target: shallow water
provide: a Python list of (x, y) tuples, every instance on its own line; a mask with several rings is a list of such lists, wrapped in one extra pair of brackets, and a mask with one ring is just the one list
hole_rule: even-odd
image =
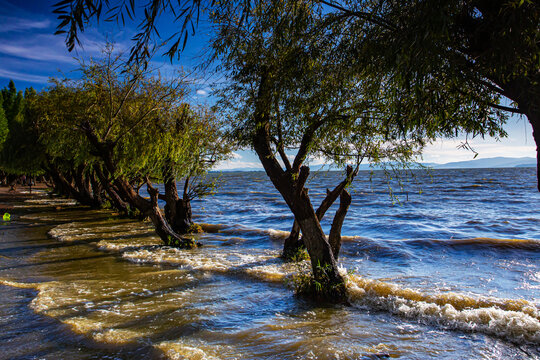
[[(400, 203), (388, 196), (386, 182), (381, 174), (360, 173), (351, 191), (354, 199), (343, 228), (344, 240), (339, 264), (347, 275), (351, 306), (320, 306), (296, 297), (287, 283), (303, 266), (286, 265), (276, 259), (293, 218), (263, 173), (225, 173), (220, 176), (221, 185), (217, 195), (193, 202), (194, 211), (206, 232), (197, 236), (205, 246), (197, 250), (182, 251), (161, 246), (148, 224), (114, 218), (108, 211), (90, 211), (68, 202), (43, 196), (16, 205), (13, 221), (0, 227), (0, 321), (2, 350), (0, 358), (85, 359), (89, 358), (256, 359), (369, 359), (392, 358), (415, 359), (519, 359), (540, 358), (540, 194), (534, 190), (535, 169), (437, 170), (428, 175), (419, 171), (403, 190), (392, 184)], [(316, 173), (308, 186), (313, 203), (320, 202), (326, 190), (340, 181), (341, 173)], [(323, 226), (327, 232), (334, 208), (330, 210)]]

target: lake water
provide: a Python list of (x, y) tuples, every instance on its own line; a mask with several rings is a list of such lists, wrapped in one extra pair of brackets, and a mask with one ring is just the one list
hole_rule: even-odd
[[(360, 172), (351, 189), (353, 201), (343, 227), (343, 242), (339, 263), (347, 275), (351, 306), (319, 305), (295, 296), (289, 284), (295, 273), (302, 272), (307, 266), (284, 264), (277, 258), (293, 219), (285, 204), (262, 172), (220, 174), (218, 193), (193, 203), (195, 219), (207, 232), (196, 236), (205, 246), (189, 251), (161, 247), (149, 224), (112, 217), (109, 211), (87, 210), (68, 200), (48, 198), (44, 193), (14, 204), (12, 221), (0, 226), (0, 358), (13, 359), (371, 359), (391, 358), (418, 359), (540, 359), (540, 194), (536, 190), (536, 168), (509, 169), (484, 169), (417, 171), (402, 189), (391, 183), (398, 200), (389, 196), (387, 179), (380, 173)], [(318, 205), (327, 189), (336, 185), (343, 176), (340, 172), (314, 173), (308, 185), (311, 200)], [(328, 212), (322, 227), (328, 231), (335, 207)]]

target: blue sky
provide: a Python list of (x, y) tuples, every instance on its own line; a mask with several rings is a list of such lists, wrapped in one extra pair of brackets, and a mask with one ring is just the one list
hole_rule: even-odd
[[(6, 86), (10, 79), (14, 80), (17, 88), (22, 89), (31, 86), (39, 90), (47, 86), (48, 77), (59, 76), (61, 72), (67, 75), (76, 70), (78, 63), (75, 57), (99, 56), (100, 50), (106, 39), (114, 41), (118, 49), (129, 49), (130, 39), (136, 32), (136, 24), (129, 24), (125, 27), (107, 23), (89, 28), (84, 32), (83, 41), (84, 47), (70, 53), (66, 49), (63, 36), (53, 36), (57, 22), (51, 6), (57, 1), (39, 0), (26, 1), (14, 0), (0, 0), (1, 12), (0, 17), (0, 87)], [(479, 154), (477, 158), (486, 158), (498, 156), (517, 157), (536, 157), (535, 146), (532, 136), (532, 129), (526, 118), (514, 116), (509, 121), (507, 127), (508, 137), (500, 141), (493, 139), (473, 139), (468, 141)], [(154, 58), (153, 65), (159, 67), (163, 74), (171, 74), (177, 69), (181, 67), (189, 71), (198, 64), (199, 56), (205, 51), (205, 31), (204, 22), (199, 29), (196, 36), (189, 39), (184, 54), (172, 64), (165, 58), (158, 56)], [(442, 139), (427, 147), (422, 158), (424, 162), (444, 163), (454, 161), (470, 160), (475, 156), (472, 152), (456, 148), (464, 139), (446, 140)], [(255, 154), (247, 150), (237, 152), (233, 159), (218, 166), (223, 169), (240, 167), (257, 168), (261, 167)], [(189, 100), (194, 103), (212, 103), (208, 81), (198, 80)], [(315, 158), (314, 163), (319, 163)]]

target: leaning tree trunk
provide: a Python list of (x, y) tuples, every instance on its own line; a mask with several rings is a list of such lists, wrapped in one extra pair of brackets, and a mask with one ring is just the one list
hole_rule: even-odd
[(252, 140), (252, 144), (268, 176), (275, 187), (280, 193), (298, 222), (303, 235), (305, 245), (310, 256), (314, 280), (321, 285), (321, 291), (316, 291), (314, 295), (320, 296), (332, 301), (343, 301), (346, 297), (346, 292), (344, 280), (339, 273), (338, 268), (329, 243), (320, 225), (319, 221), (304, 187), (305, 182), (309, 174), (309, 168), (300, 166), (306, 155), (309, 144), (317, 127), (310, 127), (304, 134), (301, 145), (294, 162), (293, 166), (284, 171), (276, 158), (271, 145), (272, 141), (270, 133), (270, 112), (268, 104), (272, 104), (272, 85), (268, 70), (264, 65), (261, 69), (261, 77), (255, 107), (254, 117), (256, 124), (256, 130)]
[(540, 192), (540, 83), (540, 75), (537, 74), (530, 77), (524, 77), (512, 80), (506, 83), (499, 79), (497, 79), (505, 91), (505, 95), (518, 104), (518, 108), (526, 115), (532, 127), (533, 132), (533, 136), (536, 146), (537, 172), (537, 188)]
[(340, 195), (340, 205), (334, 217), (331, 228), (329, 236), (329, 242), (335, 259), (338, 259), (341, 246), (341, 231), (344, 220), (352, 200), (351, 195), (346, 191), (348, 190), (343, 189)]
[(97, 208), (101, 207), (101, 203), (97, 199), (94, 194), (91, 186), (90, 179), (86, 173), (87, 165), (81, 164), (75, 169), (73, 178), (75, 183), (76, 189), (75, 195), (77, 200), (82, 204)]
[(121, 212), (125, 215), (129, 215), (129, 206), (119, 195), (113, 188), (108, 178), (100, 167), (96, 165), (95, 169), (95, 173), (97, 176), (101, 185), (105, 191), (108, 198), (116, 209)]
[(182, 198), (179, 197), (177, 189), (176, 179), (170, 170), (168, 170), (165, 179), (164, 188), (165, 186), (165, 196), (160, 195), (160, 199), (165, 200), (166, 204), (164, 208), (166, 218), (173, 230), (179, 234), (185, 234), (189, 232), (193, 224), (191, 204), (188, 192), (190, 177), (185, 178), (183, 194)]

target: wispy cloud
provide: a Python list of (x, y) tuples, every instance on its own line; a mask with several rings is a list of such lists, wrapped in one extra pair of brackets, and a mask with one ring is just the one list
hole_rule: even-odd
[(16, 80), (25, 81), (38, 84), (46, 84), (48, 81), (48, 77), (39, 75), (33, 75), (31, 74), (12, 71), (1, 69), (0, 70), (0, 77), (8, 79)]
[(207, 96), (208, 94), (208, 92), (204, 90), (200, 89), (196, 91), (196, 94), (200, 96)]
[(5, 16), (0, 16), (0, 33), (23, 31), (35, 30), (42, 29), (46, 29), (51, 27), (51, 22), (49, 19), (37, 20)]
[(11, 42), (5, 42), (0, 44), (0, 53), (11, 56), (16, 56), (25, 59), (44, 61), (50, 61), (68, 63), (76, 63), (72, 56), (68, 55), (64, 47), (55, 46), (54, 42), (49, 41), (45, 42), (26, 42), (22, 43), (18, 42), (17, 46), (13, 41)]

